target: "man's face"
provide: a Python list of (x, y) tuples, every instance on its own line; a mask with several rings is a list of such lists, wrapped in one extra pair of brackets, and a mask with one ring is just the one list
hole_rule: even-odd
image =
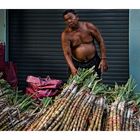
[(72, 28), (73, 28), (77, 27), (79, 18), (74, 14), (73, 13), (69, 13), (64, 16), (64, 20), (69, 27)]

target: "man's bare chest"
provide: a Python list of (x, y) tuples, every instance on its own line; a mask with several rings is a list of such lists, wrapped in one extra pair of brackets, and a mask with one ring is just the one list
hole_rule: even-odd
[(92, 37), (90, 32), (83, 30), (77, 30), (79, 31), (74, 31), (71, 33), (70, 34), (70, 41), (72, 45), (72, 47), (77, 46), (81, 45), (79, 44), (84, 44), (91, 43), (93, 41), (93, 37)]

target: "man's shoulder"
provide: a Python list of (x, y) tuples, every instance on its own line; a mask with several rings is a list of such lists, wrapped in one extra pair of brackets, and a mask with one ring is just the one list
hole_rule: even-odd
[(84, 22), (82, 23), (88, 26), (95, 26), (92, 22), (88, 21), (86, 21)]
[(62, 35), (68, 35), (70, 32), (68, 28), (65, 28), (63, 32), (62, 31)]
[(66, 28), (61, 34), (62, 37), (67, 38), (69, 37), (69, 32)]
[(96, 30), (97, 29), (96, 25), (91, 22), (85, 22), (85, 24), (88, 29), (92, 29)]
[(82, 20), (81, 25), (88, 28), (91, 27), (95, 27), (95, 25), (91, 22), (87, 21), (83, 21)]

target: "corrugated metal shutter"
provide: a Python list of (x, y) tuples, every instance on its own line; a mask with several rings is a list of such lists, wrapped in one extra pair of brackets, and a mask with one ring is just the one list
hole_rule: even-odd
[[(51, 9), (47, 10), (41, 9), (42, 10), (33, 9), (31, 10), (9, 10), (9, 40), (10, 56), (10, 60), (11, 60), (17, 63), (18, 71), (18, 75), (20, 82), (20, 87), (25, 87), (25, 80), (28, 75), (44, 76), (49, 75), (54, 78), (62, 79), (66, 82), (68, 73), (67, 72), (67, 66), (63, 54), (61, 46), (61, 33), (64, 29), (65, 25), (63, 21), (62, 14), (64, 10), (62, 9)], [(86, 20), (91, 22), (95, 24), (100, 30), (104, 38), (107, 50), (107, 53), (109, 68), (108, 72), (103, 75), (103, 78), (106, 84), (114, 84), (115, 81), (119, 83), (125, 83), (128, 78), (129, 71), (128, 68), (128, 27), (129, 11), (125, 9), (121, 10), (122, 9), (108, 10), (107, 9), (103, 10), (77, 9), (77, 11), (81, 20)]]

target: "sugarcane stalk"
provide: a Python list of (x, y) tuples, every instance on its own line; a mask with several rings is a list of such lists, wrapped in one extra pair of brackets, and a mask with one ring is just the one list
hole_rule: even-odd
[[(20, 117), (20, 118), (16, 124), (15, 129), (17, 130), (21, 130), (25, 131), (28, 130), (29, 127), (36, 119), (38, 117), (43, 114), (40, 114), (44, 111), (46, 110), (43, 108), (39, 111), (41, 112), (35, 113), (39, 108), (40, 107), (36, 107), (35, 109), (30, 112), (26, 113), (22, 113)], [(21, 126), (21, 122), (23, 125), (24, 126)]]
[(75, 95), (76, 94), (72, 92), (75, 91), (75, 89), (78, 87), (75, 87), (70, 95), (68, 96), (62, 105), (60, 105), (60, 107), (53, 113), (51, 117), (46, 123), (44, 126), (44, 128), (48, 128), (49, 124), (50, 126), (51, 124), (55, 119), (62, 111), (63, 110), (68, 107), (71, 103)]
[(140, 131), (140, 115), (137, 119), (137, 131)]
[(80, 117), (83, 109), (87, 102), (90, 97), (91, 96), (87, 95), (86, 96), (83, 100), (80, 106), (79, 105), (79, 109), (76, 114), (74, 118), (74, 122), (73, 120), (71, 127), (70, 125), (70, 130), (77, 131), (79, 130), (77, 126), (78, 126), (78, 122), (80, 122), (79, 119), (80, 121)]
[(60, 130), (58, 128), (60, 127), (63, 121), (63, 117), (57, 124), (58, 125), (54, 125), (56, 126), (50, 131), (55, 131)]
[(97, 116), (93, 129), (93, 131), (96, 131), (99, 124), (99, 122), (102, 117), (102, 115), (101, 115), (103, 111), (103, 108), (104, 100), (105, 99), (101, 98), (99, 99), (99, 103), (98, 107), (99, 105)]
[(120, 123), (118, 121), (120, 120), (117, 120), (117, 110), (119, 101), (117, 100), (116, 100), (113, 105), (114, 106), (113, 113), (113, 131), (117, 131), (117, 123)]
[(64, 89), (62, 91), (59, 98), (70, 96), (68, 95), (71, 93), (74, 88), (78, 86), (76, 81), (74, 79), (73, 82)]
[(65, 109), (58, 115), (60, 116), (56, 116), (58, 117), (51, 123), (53, 124), (49, 124), (51, 125), (47, 128), (46, 126), (42, 129), (45, 130), (51, 131), (58, 123), (59, 125), (60, 119), (61, 121), (63, 117), (67, 112), (67, 108), (63, 108)]
[(91, 111), (93, 106), (92, 106), (95, 99), (95, 96), (91, 96), (87, 103), (87, 107), (85, 108), (85, 112), (84, 112), (82, 120), (80, 125), (80, 129), (81, 131), (86, 130), (87, 126), (87, 120)]
[(27, 124), (33, 121), (33, 117), (35, 117), (35, 115), (31, 115), (33, 116), (29, 116), (27, 119), (26, 117), (21, 120), (20, 121), (16, 126), (16, 130), (15, 128), (14, 130), (20, 131), (24, 129)]
[[(36, 127), (41, 125), (44, 120), (46, 117), (46, 116), (49, 117), (51, 116), (56, 107), (57, 106), (52, 106), (49, 110), (45, 110), (45, 109), (40, 112), (36, 115), (35, 119), (32, 124), (28, 127), (25, 128), (25, 130), (32, 131), (33, 130), (37, 130)], [(58, 101), (57, 103), (59, 103)]]
[(100, 117), (100, 112), (101, 114), (102, 109), (99, 105), (96, 109), (97, 111), (97, 113), (93, 122), (94, 122), (94, 124), (92, 128), (92, 131), (96, 131), (96, 129), (97, 129)]
[(80, 114), (78, 122), (76, 129), (76, 130), (80, 130), (80, 126), (82, 121), (83, 116), (87, 107), (89, 103), (88, 103), (90, 99), (91, 101), (91, 96), (87, 94), (87, 97), (90, 97), (86, 99), (88, 100), (86, 101), (84, 106), (81, 111)]
[(88, 127), (88, 131), (92, 131), (97, 117), (98, 116), (99, 106), (99, 102), (98, 98), (95, 102), (95, 109), (93, 113), (92, 119), (90, 123), (90, 126)]
[(93, 96), (89, 94), (90, 97), (87, 102), (85, 106), (82, 111), (80, 118), (79, 125), (79, 130), (84, 130), (85, 126), (87, 122), (87, 118), (88, 118), (93, 106), (93, 103), (95, 99), (95, 96)]
[(123, 127), (123, 122), (124, 124), (123, 120), (125, 112), (125, 101), (123, 101), (122, 103), (121, 101), (121, 106), (119, 114), (120, 114), (120, 130), (123, 131), (124, 130)]
[[(61, 120), (65, 119), (62, 117), (67, 113), (67, 109), (65, 109), (65, 110), (61, 112), (61, 114), (55, 119), (57, 120), (53, 120), (55, 121), (47, 128), (44, 127), (43, 130), (51, 131), (55, 130), (61, 125), (63, 121)], [(61, 122), (61, 123), (60, 124), (60, 122)]]
[[(35, 127), (33, 126), (36, 126), (36, 123), (40, 116), (46, 112), (47, 111), (46, 108), (42, 108), (35, 116), (32, 120), (33, 121), (31, 121), (27, 124), (25, 128), (23, 128), (23, 131), (31, 130)], [(31, 113), (31, 117), (32, 115), (34, 113)]]
[(125, 107), (124, 113), (123, 116), (123, 120), (122, 127), (122, 131), (125, 131), (126, 123), (127, 116), (128, 108), (129, 107)]
[(97, 100), (93, 103), (93, 107), (89, 117), (89, 123), (88, 130), (91, 130), (89, 128), (92, 122), (92, 120), (94, 116), (93, 114), (95, 113), (96, 108), (96, 104)]
[[(46, 121), (51, 117), (53, 113), (60, 105), (60, 104), (65, 103), (63, 102), (67, 99), (63, 98), (61, 99), (57, 99), (54, 103), (49, 109), (50, 110), (46, 110), (46, 108), (43, 112), (41, 111), (38, 115), (37, 113), (36, 120), (34, 120), (34, 122), (27, 128), (25, 128), (29, 131), (34, 130), (38, 130), (36, 128), (41, 126), (39, 125), (45, 125), (41, 123), (44, 122), (42, 123), (46, 123), (44, 121), (45, 118)], [(39, 118), (37, 117), (42, 116)]]
[(90, 107), (89, 105), (86, 109), (84, 114), (80, 125), (80, 129), (78, 130), (82, 131), (86, 131), (88, 126), (87, 125), (87, 121), (90, 113), (92, 109), (91, 105)]
[(70, 115), (72, 108), (74, 107), (75, 101), (75, 99), (76, 101), (79, 97), (80, 96), (76, 97), (68, 110), (67, 114), (64, 116), (64, 119), (61, 125), (60, 130), (66, 130), (66, 125), (68, 124), (66, 124)]
[(81, 93), (81, 97), (79, 94), (80, 97), (76, 97), (75, 101), (73, 101), (73, 105), (71, 105), (71, 108), (70, 108), (68, 113), (67, 114), (65, 123), (64, 130), (69, 130), (69, 126), (70, 127), (74, 117), (77, 111), (79, 103), (81, 103), (81, 101), (85, 96), (84, 97), (85, 93), (83, 93), (85, 92)]
[(49, 110), (49, 116), (47, 111), (46, 114), (41, 118), (41, 122), (40, 120), (39, 122), (35, 128), (33, 129), (35, 130), (39, 130), (44, 127), (45, 128), (47, 128), (52, 122), (56, 117), (57, 116), (59, 115), (65, 106), (65, 102), (66, 103), (70, 100), (67, 100), (70, 99), (71, 96), (72, 98), (73, 94), (70, 94), (68, 98), (60, 100), (60, 103), (62, 104), (57, 105), (57, 107), (52, 106), (53, 110), (52, 108), (51, 113)]
[[(75, 95), (72, 93), (70, 94), (72, 94), (72, 98), (69, 100), (68, 101), (64, 107), (64, 108), (58, 115), (56, 119), (52, 124), (51, 123), (51, 122), (53, 119), (49, 122), (46, 123), (44, 128), (46, 129), (50, 124), (51, 124), (51, 126), (46, 130), (51, 130), (59, 121), (63, 116), (64, 114), (65, 116), (65, 114), (68, 110), (69, 107), (73, 101), (73, 99)], [(60, 108), (60, 110), (61, 110), (61, 109)], [(54, 118), (55, 120), (55, 117)]]
[(114, 106), (111, 106), (110, 110), (109, 119), (109, 131), (113, 131), (113, 116)]
[[(74, 107), (72, 108), (70, 116), (68, 120), (68, 123), (67, 124), (69, 125), (67, 126), (67, 130), (71, 130), (73, 126), (74, 123), (73, 121), (75, 116), (76, 116), (77, 111), (79, 110), (79, 107), (81, 105), (81, 103), (85, 97), (85, 93), (82, 94), (81, 97), (79, 97), (79, 100), (77, 100), (77, 102), (75, 103)], [(73, 123), (73, 124), (72, 123)]]
[(128, 108), (126, 120), (125, 125), (125, 131), (128, 131), (129, 129), (129, 122), (131, 111), (131, 110), (132, 109)]
[(137, 124), (137, 119), (134, 115), (133, 122), (133, 131), (137, 131), (137, 126), (138, 122)]
[(105, 114), (106, 112), (106, 118), (104, 120), (106, 121), (103, 121), (104, 126), (104, 130), (107, 131), (109, 131), (109, 125), (110, 111), (110, 107), (111, 106), (107, 105), (106, 110)]
[(134, 112), (133, 108), (130, 108), (130, 112), (129, 125), (129, 131), (133, 131), (133, 112)]
[(20, 117), (20, 119), (11, 120), (13, 121), (9, 123), (9, 128), (10, 132), (12, 130), (18, 130), (16, 129), (20, 122), (25, 119), (26, 115), (25, 114), (21, 114)]
[(100, 115), (101, 113), (98, 126), (97, 129), (97, 131), (101, 131), (102, 127), (102, 122), (104, 111), (104, 107), (103, 105)]
[(96, 120), (95, 124), (93, 128), (94, 132), (96, 130), (100, 130), (101, 123), (102, 117), (104, 110), (104, 99), (102, 98), (100, 98), (100, 101), (98, 115), (96, 116), (98, 116)]
[(117, 108), (116, 117), (117, 121), (116, 126), (116, 131), (120, 131), (121, 129), (121, 121), (120, 110), (122, 103), (123, 102), (119, 102)]

